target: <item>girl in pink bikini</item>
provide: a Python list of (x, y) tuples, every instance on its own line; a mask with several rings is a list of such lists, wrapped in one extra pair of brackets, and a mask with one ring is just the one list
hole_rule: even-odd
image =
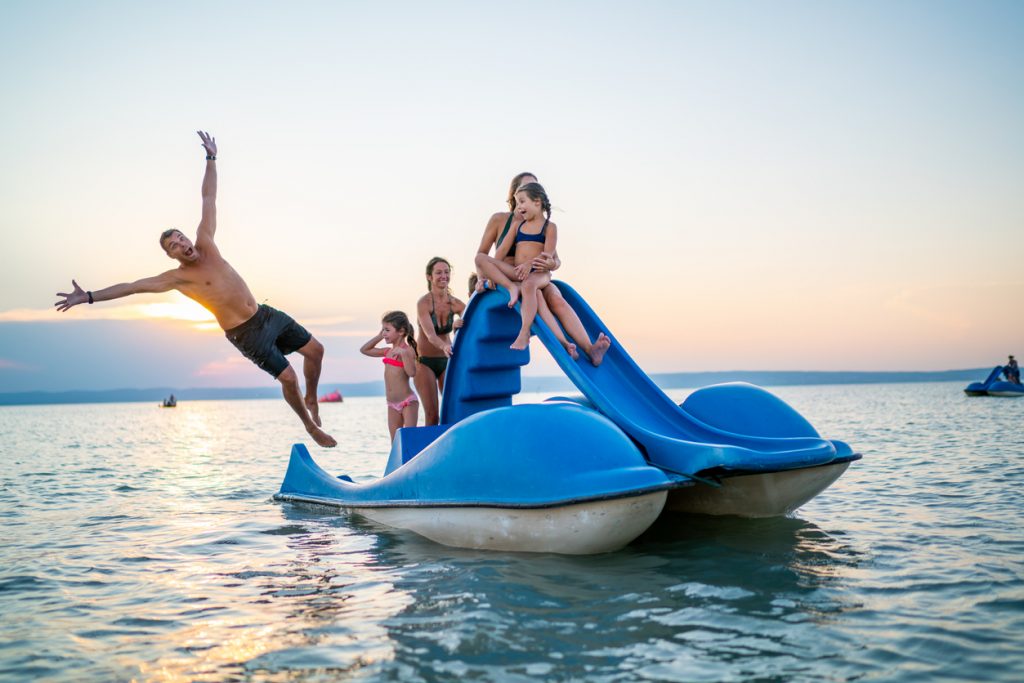
[[(383, 315), (381, 331), (361, 347), (361, 352), (367, 356), (380, 357), (383, 362), (389, 431), (392, 441), (398, 428), (417, 426), (419, 403), (416, 395), (410, 386), (409, 380), (415, 376), (417, 371), (417, 349), (412, 326), (406, 314), (400, 311), (394, 311)], [(376, 348), (381, 341), (389, 344), (391, 348)]]

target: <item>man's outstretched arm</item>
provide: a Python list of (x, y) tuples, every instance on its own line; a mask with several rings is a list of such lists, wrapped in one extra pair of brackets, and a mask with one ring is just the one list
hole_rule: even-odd
[(175, 288), (177, 281), (174, 271), (169, 271), (162, 274), (128, 283), (122, 283), (94, 291), (85, 291), (72, 279), (73, 291), (69, 293), (57, 293), (57, 297), (64, 297), (54, 304), (58, 311), (63, 312), (79, 304), (110, 300), (140, 293), (156, 293), (169, 291)]
[(206, 152), (206, 167), (202, 187), (202, 212), (201, 219), (197, 232), (197, 243), (207, 240), (213, 241), (216, 228), (216, 208), (217, 178), (216, 161), (217, 147), (215, 139), (204, 131), (197, 131)]

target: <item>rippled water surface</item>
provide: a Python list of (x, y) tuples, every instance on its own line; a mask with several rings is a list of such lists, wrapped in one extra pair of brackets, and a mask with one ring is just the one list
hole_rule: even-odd
[[(0, 513), (5, 537), (0, 552), (0, 677), (6, 680), (105, 681), (549, 680), (625, 681), (854, 680), (1021, 680), (1024, 651), (1024, 399), (966, 398), (957, 383), (775, 388), (825, 435), (847, 441), (864, 455), (835, 485), (790, 518), (767, 520), (682, 517), (660, 524), (623, 551), (589, 558), (454, 550), (356, 517), (320, 514), (273, 502), (292, 442), (304, 436), (282, 401), (185, 402), (172, 411), (142, 404), (0, 407)], [(380, 475), (388, 449), (383, 400), (374, 398), (324, 406), (325, 423), (342, 443), (337, 451), (312, 451), (328, 470), (364, 478)]]

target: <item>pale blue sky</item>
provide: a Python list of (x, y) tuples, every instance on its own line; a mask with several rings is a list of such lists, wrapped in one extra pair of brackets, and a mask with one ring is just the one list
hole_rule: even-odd
[[(379, 369), (356, 352), (386, 309), (414, 307), (426, 260), (438, 253), (452, 260), (459, 295), (486, 217), (501, 208), (509, 177), (522, 169), (537, 172), (554, 201), (564, 267), (558, 275), (581, 291), (648, 371), (737, 369), (938, 369), (989, 365), (1024, 350), (1019, 236), (1024, 222), (1024, 4), (1016, 2), (536, 3), (179, 3), (161, 8), (139, 3), (7, 2), (0, 6), (0, 145), (0, 224), (9, 256), (0, 277), (0, 390), (263, 384), (266, 380), (214, 332), (194, 330), (185, 322), (87, 320), (90, 315), (120, 315), (116, 303), (59, 316), (48, 309), (73, 276), (91, 290), (170, 268), (155, 239), (165, 226), (195, 229), (202, 165), (194, 129), (210, 129), (221, 143), (218, 243), (258, 296), (303, 320), (328, 346), (327, 382), (378, 379)], [(186, 357), (152, 359), (163, 341)], [(151, 296), (127, 304), (175, 300)], [(538, 352), (537, 373), (550, 371)]]

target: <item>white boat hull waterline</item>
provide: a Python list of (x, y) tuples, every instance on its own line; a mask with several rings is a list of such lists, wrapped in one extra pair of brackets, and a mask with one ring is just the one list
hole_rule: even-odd
[(280, 495), (278, 500), (338, 513), (345, 512), (356, 513), (376, 523), (414, 532), (435, 542), (452, 547), (511, 552), (540, 552), (576, 555), (606, 553), (621, 549), (651, 526), (661, 514), (667, 497), (666, 490), (652, 493), (610, 500), (594, 501), (547, 508), (443, 507), (365, 507), (345, 506), (326, 500), (314, 501), (296, 496)]

